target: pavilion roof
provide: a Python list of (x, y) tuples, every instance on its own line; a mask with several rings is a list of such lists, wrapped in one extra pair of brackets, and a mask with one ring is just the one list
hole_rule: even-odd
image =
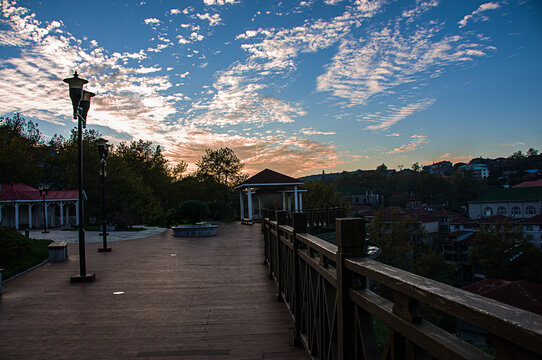
[(253, 176), (249, 178), (241, 184), (235, 187), (238, 188), (256, 186), (270, 186), (297, 185), (301, 185), (304, 183), (298, 179), (285, 175), (269, 169), (264, 169), (258, 173)]
[[(43, 199), (40, 195), (39, 190), (35, 188), (22, 183), (9, 183), (0, 185), (0, 201), (40, 201)], [(78, 199), (78, 190), (49, 190), (45, 200), (74, 200)]]

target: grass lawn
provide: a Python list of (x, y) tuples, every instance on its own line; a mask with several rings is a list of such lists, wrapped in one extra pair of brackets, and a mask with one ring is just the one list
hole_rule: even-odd
[(7, 279), (42, 262), (48, 258), (48, 245), (53, 241), (47, 240), (29, 239), (15, 231), (10, 229), (0, 228), (0, 268), (4, 268), (2, 275), (2, 279)]

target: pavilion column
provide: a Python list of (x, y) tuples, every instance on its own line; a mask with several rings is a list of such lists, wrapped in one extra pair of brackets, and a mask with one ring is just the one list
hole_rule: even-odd
[(59, 204), (60, 210), (60, 226), (63, 227), (64, 225), (63, 208), (65, 203), (64, 202), (60, 202)]
[(76, 201), (75, 205), (77, 206), (75, 206), (76, 212), (76, 225), (79, 225), (79, 215), (80, 217), (79, 210), (79, 205), (78, 207), (79, 201)]
[(294, 185), (294, 208), (295, 212), (297, 212), (299, 211), (298, 202), (298, 196), (297, 185)]
[(29, 229), (32, 229), (32, 204), (30, 203), (28, 203), (28, 217), (29, 225)]
[(19, 230), (19, 204), (17, 203), (15, 203), (15, 229), (18, 230)]
[(282, 192), (282, 196), (283, 210), (286, 210), (286, 196), (285, 192)]
[(291, 198), (288, 194), (288, 211), (291, 212)]
[(242, 220), (244, 217), (244, 204), (243, 189), (241, 188), (239, 192), (240, 196), (240, 219)]
[(302, 193), (299, 193), (299, 208), (302, 213), (303, 210), (302, 195)]
[(251, 223), (253, 219), (253, 213), (252, 194), (252, 188), (248, 187), (247, 190), (248, 188), (248, 218)]
[(69, 228), (70, 226), (71, 228), (70, 222), (69, 224), (70, 218), (70, 216), (69, 207), (67, 203), (66, 206), (67, 204), (66, 209), (66, 222)]

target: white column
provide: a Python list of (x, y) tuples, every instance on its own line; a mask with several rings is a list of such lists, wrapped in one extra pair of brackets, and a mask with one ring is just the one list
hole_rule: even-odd
[(252, 190), (249, 186), (248, 191), (248, 217), (249, 221), (252, 221), (253, 219), (253, 212), (252, 195)]
[(298, 198), (297, 185), (294, 185), (294, 208), (295, 212), (298, 212), (299, 208), (298, 207)]
[(282, 196), (283, 210), (286, 210), (286, 196), (285, 192), (282, 192)]
[(69, 226), (68, 227), (70, 226), (69, 221), (70, 217), (69, 208), (69, 204), (65, 204), (67, 205), (66, 208), (66, 223), (68, 224), (65, 224)]
[(75, 203), (76, 215), (76, 224), (78, 227), (79, 223), (79, 208), (78, 203), (79, 205), (79, 201), (78, 199)]
[(241, 187), (239, 194), (240, 194), (240, 219), (242, 220), (244, 217), (244, 202), (243, 191)]
[(291, 212), (291, 198), (288, 194), (288, 211)]
[(64, 226), (64, 221), (63, 212), (64, 202), (60, 202), (59, 204), (60, 210), (60, 225), (61, 227)]
[(299, 193), (299, 207), (300, 211), (303, 211), (302, 197), (302, 193)]
[(28, 217), (29, 225), (29, 229), (32, 229), (32, 204), (30, 203), (28, 203)]
[(18, 230), (19, 230), (19, 204), (17, 203), (15, 203), (15, 229)]
[(258, 196), (258, 200), (259, 210), (258, 209), (259, 218), (263, 218), (262, 215), (262, 201), (261, 196), (262, 195)]

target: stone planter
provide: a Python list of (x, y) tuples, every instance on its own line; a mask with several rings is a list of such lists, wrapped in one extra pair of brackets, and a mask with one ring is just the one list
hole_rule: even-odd
[(216, 236), (217, 232), (218, 225), (211, 224), (207, 223), (200, 223), (202, 224), (188, 225), (180, 225), (172, 227), (173, 232), (175, 237), (201, 237)]

